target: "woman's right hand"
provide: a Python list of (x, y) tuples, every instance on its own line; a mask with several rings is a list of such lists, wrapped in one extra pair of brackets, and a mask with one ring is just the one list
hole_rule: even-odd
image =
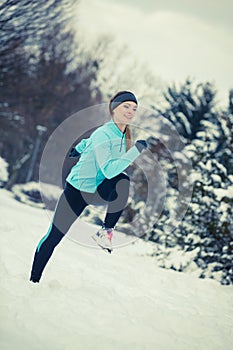
[(139, 151), (141, 153), (143, 149), (146, 149), (147, 148), (147, 144), (145, 140), (137, 140), (135, 144), (135, 145)]
[(75, 148), (72, 148), (69, 154), (69, 158), (76, 158), (80, 156), (81, 154), (78, 152), (77, 151)]

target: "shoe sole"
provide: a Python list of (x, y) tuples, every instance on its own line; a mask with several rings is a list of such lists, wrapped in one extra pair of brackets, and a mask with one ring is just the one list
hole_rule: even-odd
[(102, 247), (102, 251), (103, 249), (104, 251), (109, 253), (110, 255), (112, 253), (112, 249), (104, 247), (99, 244), (95, 238), (95, 237), (92, 236), (92, 238), (101, 249)]

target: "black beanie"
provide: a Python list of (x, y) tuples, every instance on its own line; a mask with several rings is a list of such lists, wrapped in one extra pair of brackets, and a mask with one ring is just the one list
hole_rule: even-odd
[(118, 106), (122, 103), (128, 101), (132, 101), (138, 104), (137, 100), (135, 96), (132, 92), (126, 91), (125, 91), (116, 96), (112, 101), (110, 105), (110, 108), (111, 112)]

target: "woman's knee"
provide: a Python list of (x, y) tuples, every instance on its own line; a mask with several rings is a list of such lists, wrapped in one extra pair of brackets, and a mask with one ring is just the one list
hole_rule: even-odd
[(116, 176), (117, 182), (121, 180), (128, 180), (126, 181), (130, 182), (130, 180), (129, 176), (125, 173), (120, 173), (120, 174)]
[(128, 192), (128, 191), (130, 184), (130, 180), (129, 176), (125, 173), (121, 173), (115, 177), (111, 179), (114, 191), (119, 192), (119, 190), (122, 195), (122, 191), (124, 191)]
[(98, 192), (101, 197), (103, 199), (108, 201), (111, 196), (111, 200), (116, 199), (120, 192), (122, 196), (122, 190), (123, 191), (127, 193), (129, 189), (130, 180), (128, 175), (124, 173), (120, 173), (120, 174), (113, 178), (109, 179), (105, 179), (102, 184), (98, 187)]
[(122, 197), (128, 196), (130, 184), (130, 179), (128, 175), (124, 173), (122, 173), (118, 175), (117, 180), (115, 185), (115, 189), (116, 193)]

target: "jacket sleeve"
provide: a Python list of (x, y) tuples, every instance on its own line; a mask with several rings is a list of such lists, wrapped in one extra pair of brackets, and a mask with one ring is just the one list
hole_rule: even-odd
[(82, 139), (75, 147), (76, 151), (81, 154), (85, 148), (87, 143), (87, 140), (89, 139)]
[(113, 159), (112, 152), (111, 153), (112, 144), (111, 140), (107, 135), (103, 133), (101, 143), (98, 136), (94, 136), (92, 139), (93, 150), (94, 150), (96, 160), (104, 176), (108, 179), (112, 178), (118, 175), (126, 169), (140, 154), (136, 146), (134, 146), (124, 153), (117, 159)]

